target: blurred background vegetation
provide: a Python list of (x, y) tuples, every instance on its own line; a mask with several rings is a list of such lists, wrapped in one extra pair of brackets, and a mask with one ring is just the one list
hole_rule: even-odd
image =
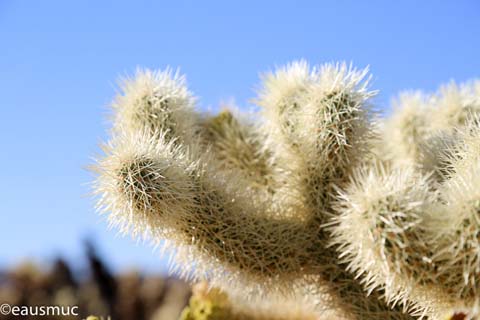
[[(150, 274), (143, 274), (136, 270), (114, 274), (108, 265), (99, 254), (91, 242), (85, 242), (85, 254), (84, 261), (78, 265), (71, 265), (59, 256), (52, 263), (47, 265), (26, 261), (12, 268), (0, 271), (0, 302), (9, 304), (13, 306), (64, 306), (69, 307), (78, 306), (79, 316), (55, 316), (43, 317), (41, 319), (83, 319), (90, 315), (109, 317), (116, 320), (141, 320), (145, 319), (160, 320), (177, 320), (190, 297), (190, 287), (182, 281), (160, 275)], [(25, 316), (21, 317), (10, 315), (1, 319), (38, 319), (34, 316)]]

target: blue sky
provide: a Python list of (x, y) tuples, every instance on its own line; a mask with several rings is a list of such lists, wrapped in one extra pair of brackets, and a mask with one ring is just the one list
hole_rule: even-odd
[(119, 76), (132, 73), (137, 66), (153, 68), (178, 67), (186, 74), (190, 88), (200, 97), (199, 107), (207, 108), (234, 97), (238, 105), (248, 107), (258, 81), (259, 73), (296, 59), (304, 58), (313, 64), (341, 60), (351, 61), (360, 68), (370, 64), (374, 88), (382, 91), (376, 102), (386, 110), (390, 98), (400, 90), (420, 88), (433, 91), (439, 84), (453, 80), (461, 81), (480, 76), (480, 4), (476, 1), (239, 1), (45, 1), (0, 0), (0, 165), (2, 169), (0, 184), (0, 265), (10, 265), (29, 257), (46, 260), (60, 253), (73, 260), (82, 256), (81, 240), (88, 236), (94, 237), (117, 271), (135, 265), (150, 271), (164, 271), (164, 263), (150, 247), (116, 235), (94, 211), (89, 185), (93, 178), (85, 168), (99, 150), (98, 145), (106, 136), (108, 105), (116, 91), (116, 80)]

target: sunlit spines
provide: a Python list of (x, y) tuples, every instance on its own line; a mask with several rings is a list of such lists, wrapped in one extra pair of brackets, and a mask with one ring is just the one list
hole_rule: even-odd
[(329, 242), (329, 233), (324, 226), (335, 213), (332, 209), (335, 191), (334, 186), (346, 183), (351, 170), (367, 155), (371, 133), (369, 99), (376, 93), (368, 90), (367, 70), (358, 71), (344, 64), (326, 65), (311, 71), (305, 63), (295, 63), (268, 76), (259, 101), (268, 124), (270, 144), (274, 146), (280, 162), (290, 171), (290, 178), (286, 183), (292, 191), (300, 193), (300, 198), (309, 215), (309, 228), (318, 232), (317, 237), (309, 249), (314, 259), (311, 264), (317, 271), (319, 278), (313, 291), (317, 291), (323, 298), (322, 305), (333, 310), (341, 310), (351, 317), (363, 317), (371, 319), (384, 319), (387, 315), (393, 319), (409, 319), (399, 310), (392, 310), (382, 301), (377, 292), (366, 298), (362, 285), (350, 274), (345, 270), (346, 266), (339, 263), (336, 252)]
[[(136, 236), (144, 236), (156, 242), (168, 238), (178, 247), (189, 247), (202, 262), (202, 266), (195, 267), (190, 261), (179, 261), (179, 267), (187, 272), (196, 272), (200, 278), (204, 277), (229, 289), (239, 285), (229, 281), (241, 272), (250, 286), (263, 284), (265, 292), (271, 289), (267, 288), (269, 283), (275, 288), (287, 290), (286, 279), (300, 278), (302, 269), (307, 269), (310, 258), (308, 248), (316, 234), (307, 231), (303, 221), (294, 218), (272, 217), (263, 203), (255, 202), (238, 184), (227, 186), (223, 175), (212, 170), (208, 162), (209, 156), (195, 159), (181, 147), (160, 135), (137, 134), (117, 137), (106, 150), (106, 157), (99, 161), (96, 188), (100, 196), (98, 205), (101, 210), (110, 213), (109, 220), (123, 232), (128, 232)], [(274, 284), (274, 278), (280, 282)]]
[(446, 181), (440, 188), (444, 204), (442, 214), (431, 217), (425, 227), (428, 238), (435, 253), (432, 259), (437, 269), (432, 274), (433, 281), (437, 281), (449, 295), (471, 305), (476, 303), (480, 298), (479, 274), (480, 270), (480, 246), (478, 236), (480, 232), (480, 220), (479, 216), (480, 208), (480, 130), (477, 116), (467, 121), (465, 128), (457, 130), (458, 141), (449, 154), (448, 161), (450, 165)]
[(163, 71), (154, 71), (138, 69), (134, 78), (124, 78), (121, 83), (121, 91), (116, 97), (112, 105), (114, 113), (113, 120), (114, 130), (118, 132), (126, 132), (131, 134), (140, 131), (146, 134), (155, 134), (162, 133), (165, 139), (178, 139), (188, 144), (196, 144), (192, 141), (198, 130), (198, 115), (193, 111), (195, 99), (191, 92), (187, 89), (185, 77), (178, 72), (167, 69)]
[(427, 179), (415, 172), (414, 168), (406, 169), (402, 168), (388, 171), (380, 167), (375, 169), (363, 169), (355, 173), (347, 190), (341, 193), (337, 209), (340, 214), (334, 221), (332, 229), (332, 241), (336, 244), (341, 258), (348, 264), (348, 268), (358, 276), (369, 292), (380, 289), (384, 291), (386, 299), (392, 305), (401, 304), (407, 310), (418, 315), (433, 315), (446, 310), (452, 306), (449, 297), (440, 288), (430, 281), (432, 272), (435, 268), (431, 260), (433, 253), (428, 240), (424, 235), (425, 231), (423, 225), (429, 214), (435, 214), (435, 204), (438, 200), (438, 193), (432, 192)]
[(344, 64), (327, 64), (322, 66), (316, 71), (308, 99), (304, 109), (304, 126), (299, 127), (302, 134), (301, 149), (305, 154), (310, 163), (313, 163), (316, 172), (321, 174), (325, 179), (332, 179), (332, 182), (341, 184), (343, 179), (348, 175), (352, 167), (358, 164), (358, 160), (366, 155), (371, 129), (369, 121), (371, 104), (370, 100), (376, 93), (368, 89), (368, 69), (358, 70)]
[(458, 141), (450, 152), (449, 171), (444, 176), (445, 181), (435, 190), (430, 182), (416, 172), (415, 167), (390, 170), (364, 170), (352, 177), (352, 184), (342, 195), (338, 210), (340, 214), (333, 229), (333, 237), (343, 258), (348, 262), (351, 269), (359, 275), (370, 290), (381, 287), (389, 301), (411, 307), (411, 312), (428, 315), (435, 318), (447, 311), (456, 308), (472, 309), (478, 301), (478, 280), (480, 249), (477, 236), (480, 232), (478, 214), (480, 208), (479, 201), (480, 169), (478, 165), (479, 137), (478, 122), (474, 121), (457, 135)]
[(375, 93), (368, 90), (367, 70), (358, 71), (344, 64), (328, 64), (318, 68), (310, 68), (306, 62), (301, 61), (293, 63), (266, 76), (258, 101), (265, 117), (268, 130), (268, 141), (282, 165), (291, 175), (287, 183), (291, 185), (291, 190), (297, 190), (313, 211), (326, 209), (319, 207), (328, 205), (325, 198), (330, 191), (329, 186), (345, 177), (357, 158), (365, 151), (367, 138), (370, 131), (368, 120), (369, 100)]
[(219, 163), (219, 168), (225, 170), (238, 171), (240, 175), (247, 179), (251, 187), (258, 190), (267, 189), (273, 192), (274, 187), (273, 183), (275, 173), (274, 162), (271, 151), (267, 149), (264, 142), (266, 137), (261, 133), (255, 125), (247, 120), (234, 115), (232, 111), (225, 109), (217, 115), (204, 119), (202, 123), (202, 131), (204, 139), (203, 143), (208, 147), (213, 157)]
[(431, 127), (435, 130), (452, 130), (456, 128), (464, 127), (467, 123), (469, 118), (480, 115), (480, 101), (479, 80), (458, 84), (452, 82), (447, 85), (441, 86), (437, 93), (433, 97), (433, 102), (435, 109), (431, 119)]
[[(344, 64), (327, 64), (318, 68), (310, 68), (306, 62), (302, 61), (290, 64), (265, 77), (264, 86), (260, 92), (258, 102), (262, 108), (262, 112), (270, 129), (270, 136), (273, 143), (303, 154), (304, 161), (311, 162), (315, 159), (319, 167), (330, 168), (336, 157), (341, 157), (344, 149), (352, 146), (358, 140), (364, 139), (367, 123), (368, 104), (366, 101), (376, 93), (367, 89), (369, 79), (366, 79), (367, 69), (358, 71)], [(331, 162), (324, 164), (322, 160)], [(340, 159), (342, 164), (345, 159)]]
[(403, 92), (394, 102), (394, 106), (393, 114), (382, 124), (381, 141), (384, 158), (388, 161), (395, 167), (407, 167), (411, 166), (419, 168), (423, 168), (422, 158), (423, 154), (422, 146), (431, 133), (430, 125), (431, 111), (429, 103), (430, 98), (419, 92)]
[[(166, 217), (177, 215), (185, 215), (195, 209), (195, 188), (191, 178), (196, 174), (197, 166), (196, 162), (189, 162), (186, 153), (171, 141), (167, 142), (163, 135), (153, 137), (148, 133), (137, 132), (136, 134), (120, 134), (103, 147), (105, 155), (93, 169), (99, 174), (95, 185), (96, 193), (100, 195), (97, 204), (100, 211), (109, 213), (109, 221), (124, 233), (131, 233), (135, 236), (144, 236), (148, 239), (163, 235), (160, 231), (166, 226), (162, 220)], [(156, 138), (160, 138), (160, 144)]]
[(465, 122), (464, 126), (455, 129), (452, 137), (455, 141), (450, 144), (445, 152), (442, 156), (444, 162), (450, 165), (449, 170), (451, 174), (447, 177), (453, 179), (457, 176), (466, 175), (478, 169), (477, 165), (480, 158), (480, 115), (472, 115)]
[(284, 144), (290, 145), (295, 143), (294, 139), (296, 130), (300, 124), (298, 116), (298, 110), (304, 102), (304, 98), (307, 91), (312, 82), (312, 74), (306, 61), (298, 61), (290, 64), (282, 68), (278, 68), (274, 73), (269, 73), (263, 76), (263, 83), (259, 93), (258, 104), (263, 108), (262, 113), (267, 121), (267, 125), (270, 130), (272, 135), (279, 135), (279, 139), (285, 139)]
[(382, 126), (382, 133), (380, 157), (395, 167), (401, 166), (406, 167), (414, 166), (426, 173), (435, 171), (440, 182), (447, 169), (443, 158), (451, 145), (455, 143), (455, 130), (464, 127), (472, 116), (478, 115), (480, 111), (480, 97), (478, 89), (478, 82), (473, 81), (459, 85), (452, 83), (441, 87), (436, 94), (428, 94), (417, 92), (405, 92), (395, 101), (393, 113)]

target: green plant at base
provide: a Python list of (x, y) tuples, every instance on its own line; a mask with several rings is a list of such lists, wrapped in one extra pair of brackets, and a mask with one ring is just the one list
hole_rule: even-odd
[(193, 294), (190, 300), (189, 306), (186, 307), (182, 313), (180, 320), (267, 320), (313, 320), (316, 318), (313, 313), (305, 313), (300, 310), (293, 308), (288, 311), (284, 310), (279, 314), (251, 308), (249, 309), (236, 310), (226, 294), (215, 288), (208, 288), (208, 284), (203, 282), (196, 284), (193, 288)]

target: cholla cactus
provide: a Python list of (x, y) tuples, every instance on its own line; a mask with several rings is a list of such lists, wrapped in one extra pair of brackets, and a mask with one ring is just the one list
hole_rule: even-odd
[(476, 152), (480, 151), (478, 121), (465, 119), (480, 110), (478, 82), (458, 87), (451, 85), (436, 96), (404, 96), (400, 104), (405, 105), (380, 129), (373, 116), (370, 100), (376, 92), (368, 90), (367, 70), (359, 71), (343, 64), (332, 64), (310, 69), (305, 62), (297, 62), (266, 76), (258, 100), (263, 120), (251, 121), (227, 110), (216, 116), (198, 114), (194, 109), (195, 98), (185, 87), (184, 78), (170, 72), (139, 71), (136, 78), (124, 81), (123, 92), (114, 102), (114, 121), (110, 141), (104, 148), (106, 155), (97, 166), (99, 176), (95, 186), (99, 196), (98, 208), (109, 213), (109, 220), (123, 232), (146, 237), (157, 243), (163, 240), (175, 250), (175, 266), (181, 275), (194, 281), (205, 280), (228, 294), (238, 308), (256, 303), (263, 310), (281, 305), (277, 301), (289, 301), (283, 305), (299, 305), (326, 319), (411, 319), (419, 314), (435, 319), (459, 310), (473, 310), (478, 298), (476, 281), (479, 271), (479, 202), (480, 168)]

